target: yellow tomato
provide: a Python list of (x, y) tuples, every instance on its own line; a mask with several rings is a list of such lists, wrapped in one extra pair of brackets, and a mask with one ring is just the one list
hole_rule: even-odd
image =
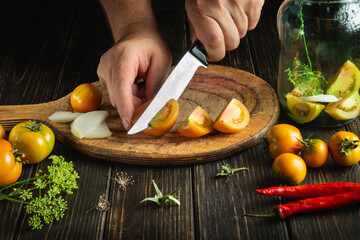
[(6, 134), (4, 129), (2, 125), (0, 123), (0, 139), (6, 139)]
[(274, 161), (272, 167), (272, 169), (276, 177), (282, 181), (287, 183), (290, 184), (298, 184), (302, 182), (305, 178), (307, 171), (306, 165), (303, 159), (297, 155), (290, 153), (286, 153), (279, 155)]
[(70, 98), (70, 102), (72, 107), (75, 111), (85, 113), (85, 112), (94, 111), (98, 109), (100, 107), (102, 99), (102, 95), (97, 87), (91, 84), (87, 83), (78, 86), (74, 89), (72, 93)]
[(301, 150), (302, 144), (300, 141), (302, 141), (302, 137), (299, 129), (291, 125), (287, 124), (277, 124), (270, 129), (267, 134), (267, 139), (269, 146), (269, 151), (272, 157), (275, 158), (281, 154), (286, 153), (292, 153), (297, 154)]
[(17, 180), (20, 176), (22, 171), (22, 163), (16, 160), (16, 157), (12, 151), (12, 147), (10, 143), (4, 139), (0, 139), (0, 187), (4, 187), (9, 185), (17, 181)]
[(330, 139), (328, 145), (329, 151), (333, 160), (338, 164), (344, 166), (351, 166), (358, 163), (360, 160), (360, 152), (359, 139), (357, 135), (351, 132), (345, 131), (339, 131), (334, 134)]
[(26, 161), (31, 164), (34, 164), (39, 162), (46, 158), (51, 152), (53, 150), (55, 142), (55, 137), (53, 132), (50, 128), (43, 124), (35, 121), (27, 121), (18, 124), (12, 129), (9, 135), (9, 142), (13, 144), (18, 151), (25, 154), (25, 157), (22, 158), (23, 161)]

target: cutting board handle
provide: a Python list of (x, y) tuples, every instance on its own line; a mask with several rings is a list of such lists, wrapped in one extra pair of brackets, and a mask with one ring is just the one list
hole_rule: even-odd
[(51, 121), (47, 118), (56, 111), (62, 110), (64, 111), (71, 110), (69, 106), (69, 95), (52, 102), (36, 104), (22, 105), (10, 105), (0, 106), (0, 124), (4, 127), (5, 131), (10, 131), (13, 126), (20, 122), (28, 120), (38, 120), (43, 122), (47, 122)]

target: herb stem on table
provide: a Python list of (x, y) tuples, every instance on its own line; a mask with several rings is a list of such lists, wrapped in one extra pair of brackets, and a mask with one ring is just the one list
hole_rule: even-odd
[(231, 176), (236, 172), (242, 170), (247, 170), (249, 169), (245, 167), (237, 168), (233, 168), (228, 164), (221, 166), (221, 171), (215, 176)]

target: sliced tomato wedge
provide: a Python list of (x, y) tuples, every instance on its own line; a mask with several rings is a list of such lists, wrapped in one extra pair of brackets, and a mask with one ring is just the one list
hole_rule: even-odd
[[(179, 112), (179, 105), (177, 101), (173, 99), (171, 99), (165, 105), (153, 118), (149, 123), (149, 127), (142, 131), (146, 134), (154, 136), (162, 136), (171, 130), (177, 119)], [(134, 115), (132, 122), (134, 124), (145, 110), (150, 103), (150, 101), (148, 101), (136, 109)]]
[(249, 111), (243, 103), (236, 99), (232, 99), (227, 105), (216, 120), (213, 126), (213, 128), (221, 132), (226, 133), (234, 133), (239, 131), (246, 127), (249, 123), (250, 119)]
[(177, 130), (179, 133), (186, 137), (200, 137), (205, 135), (209, 133), (213, 130), (213, 121), (209, 115), (201, 106), (197, 106), (187, 119), (184, 122)]

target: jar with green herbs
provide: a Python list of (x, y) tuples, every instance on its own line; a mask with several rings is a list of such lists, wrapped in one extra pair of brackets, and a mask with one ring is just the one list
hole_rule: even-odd
[(277, 19), (277, 24), (281, 46), (279, 61), (278, 83), (277, 90), (280, 104), (288, 116), (297, 123), (325, 127), (341, 126), (352, 121), (360, 115), (360, 97), (359, 93), (360, 81), (360, 0), (285, 0), (279, 9)]

